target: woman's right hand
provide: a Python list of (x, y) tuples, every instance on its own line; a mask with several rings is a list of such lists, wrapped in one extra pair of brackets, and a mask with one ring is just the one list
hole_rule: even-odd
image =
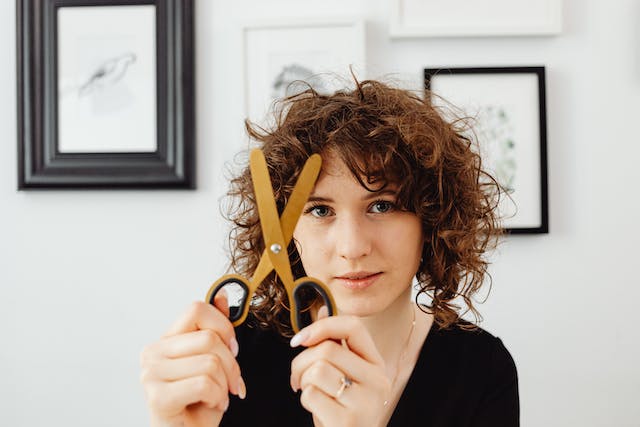
[(226, 298), (221, 296), (215, 299), (215, 307), (204, 302), (194, 302), (186, 312), (167, 332), (160, 340), (145, 347), (141, 354), (141, 379), (150, 411), (152, 427), (166, 427), (183, 426), (188, 427), (217, 426), (229, 404), (229, 392), (244, 398), (246, 391), (235, 356), (238, 352), (238, 345), (233, 327), (228, 318), (228, 308)]

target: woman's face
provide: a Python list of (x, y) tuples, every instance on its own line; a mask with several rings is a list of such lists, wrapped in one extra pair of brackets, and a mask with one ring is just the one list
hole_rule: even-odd
[(392, 185), (379, 192), (371, 192), (362, 187), (339, 158), (331, 155), (323, 155), (323, 169), (295, 230), (294, 235), (304, 268), (308, 276), (314, 277), (325, 283), (332, 292), (340, 313), (362, 316), (373, 315), (383, 311), (401, 298), (406, 302), (411, 284), (419, 266), (423, 242), (421, 220), (413, 213), (399, 210), (396, 206), (396, 190)]

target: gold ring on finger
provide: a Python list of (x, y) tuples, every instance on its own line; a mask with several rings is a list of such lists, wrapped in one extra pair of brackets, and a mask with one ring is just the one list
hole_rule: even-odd
[(337, 392), (336, 393), (336, 399), (339, 399), (347, 388), (349, 388), (353, 383), (353, 382), (350, 378), (345, 375), (343, 375), (340, 379), (340, 386)]

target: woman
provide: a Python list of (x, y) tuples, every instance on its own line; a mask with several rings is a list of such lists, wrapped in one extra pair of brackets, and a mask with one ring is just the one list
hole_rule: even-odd
[[(428, 103), (413, 94), (373, 81), (363, 81), (353, 90), (324, 96), (310, 90), (286, 100), (273, 130), (267, 132), (248, 123), (248, 134), (260, 143), (268, 163), (278, 208), (281, 213), (305, 160), (313, 153), (322, 154), (323, 168), (295, 230), (289, 253), (295, 277), (312, 276), (324, 282), (333, 294), (340, 315), (327, 317), (326, 309), (309, 296), (314, 322), (292, 337), (286, 292), (273, 273), (261, 286), (248, 320), (235, 330), (227, 318), (226, 299), (217, 297), (215, 307), (201, 302), (193, 304), (160, 341), (148, 346), (142, 353), (142, 377), (154, 426), (270, 425), (363, 426), (517, 426), (519, 421), (517, 375), (513, 360), (499, 339), (460, 318), (459, 302), (479, 318), (472, 299), (484, 281), (487, 264), (483, 256), (499, 236), (496, 213), (497, 183), (483, 171), (472, 142)], [(249, 170), (233, 180), (231, 194), (239, 202), (232, 210), (232, 266), (239, 274), (250, 278), (264, 248)], [(421, 306), (411, 298), (414, 277), (419, 291), (429, 302)]]

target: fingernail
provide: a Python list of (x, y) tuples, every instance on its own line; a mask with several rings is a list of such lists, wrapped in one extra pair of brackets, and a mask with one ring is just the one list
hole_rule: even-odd
[(241, 399), (245, 399), (246, 395), (246, 386), (242, 378), (243, 377), (239, 377), (238, 386), (238, 397)]
[(307, 331), (303, 329), (303, 330), (299, 332), (291, 339), (290, 344), (291, 347), (296, 347), (305, 342), (308, 337), (308, 333)]
[(298, 391), (297, 385), (292, 382), (291, 385), (291, 387), (294, 393)]
[(232, 337), (232, 338), (230, 342), (230, 350), (234, 356), (236, 358), (239, 352), (239, 345), (235, 337)]
[(228, 411), (230, 401), (228, 400), (227, 400), (224, 407), (223, 412), (227, 412), (227, 409)]

